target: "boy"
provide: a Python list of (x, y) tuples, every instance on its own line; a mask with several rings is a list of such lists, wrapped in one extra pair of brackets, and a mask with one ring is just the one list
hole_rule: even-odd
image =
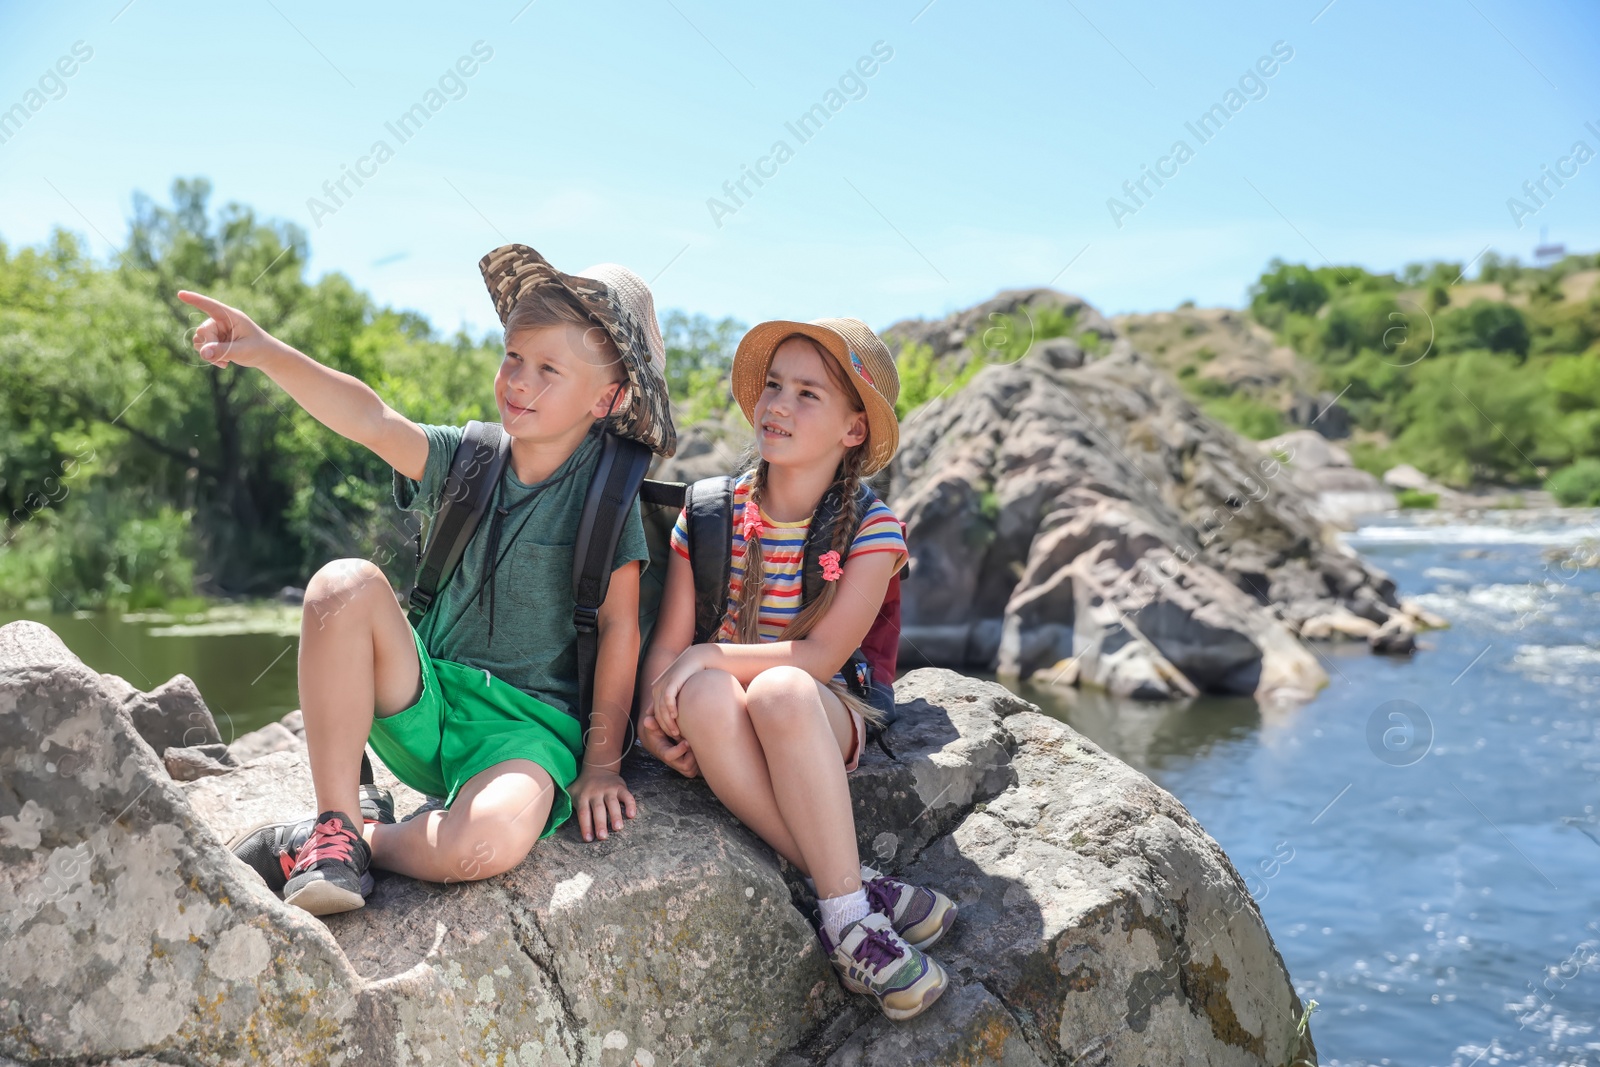
[[(636, 500), (627, 515), (599, 623), (590, 735), (580, 737), (572, 584), (573, 542), (598, 451), (596, 419), (668, 456), (676, 443), (665, 394), (664, 350), (648, 286), (625, 268), (603, 264), (575, 277), (558, 272), (529, 246), (511, 244), (490, 252), (479, 265), (505, 330), (505, 353), (493, 390), (511, 452), (491, 503), (454, 572), (414, 631), (381, 570), (368, 560), (337, 560), (320, 569), (307, 586), (299, 654), (300, 697), (319, 816), (297, 823), (263, 827), (238, 840), (233, 849), (291, 903), (319, 915), (360, 908), (372, 887), (369, 865), (437, 882), (486, 878), (509, 870), (576, 810), (584, 840), (604, 839), (636, 814), (635, 801), (618, 773), (639, 652), (638, 593), (641, 562), (649, 559)], [(416, 425), (390, 408), (366, 384), (317, 363), (265, 333), (244, 314), (197, 293), (178, 295), (210, 316), (197, 330), (193, 346), (210, 364), (256, 366), (327, 427), (369, 448), (394, 468), (397, 506), (436, 512), (462, 428)], [(397, 825), (381, 803), (363, 810), (359, 781), (363, 748), (368, 742), (399, 779), (426, 794), (445, 798), (446, 807)]]

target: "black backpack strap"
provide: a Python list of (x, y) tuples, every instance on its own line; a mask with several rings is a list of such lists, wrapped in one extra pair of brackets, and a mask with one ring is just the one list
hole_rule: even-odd
[(725, 616), (730, 586), (735, 477), (723, 475), (699, 480), (690, 485), (685, 494), (686, 528), (690, 562), (694, 578), (695, 604), (695, 644), (712, 641), (721, 627)]
[(600, 453), (585, 500), (577, 532), (573, 571), (574, 623), (577, 633), (579, 701), (578, 716), (580, 727), (586, 734), (593, 707), (594, 678), (598, 656), (597, 616), (608, 592), (613, 562), (625, 519), (639, 491), (652, 457), (647, 446), (603, 431)]
[(453, 457), (438, 509), (431, 521), (426, 546), (420, 554), (416, 582), (410, 593), (408, 616), (413, 627), (421, 621), (438, 592), (450, 579), (482, 517), (488, 509), (509, 454), (510, 439), (499, 424), (470, 421)]
[[(820, 502), (807, 532), (802, 569), (802, 604), (810, 603), (820, 595), (823, 582), (820, 557), (831, 548), (835, 527), (843, 511), (843, 495), (836, 483), (828, 489)], [(857, 523), (866, 516), (867, 511), (878, 498), (866, 484), (860, 484), (857, 495)]]

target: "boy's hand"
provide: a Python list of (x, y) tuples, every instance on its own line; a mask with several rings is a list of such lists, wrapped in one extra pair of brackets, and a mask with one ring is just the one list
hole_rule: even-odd
[(601, 768), (586, 768), (581, 771), (570, 791), (581, 834), (586, 842), (598, 838), (604, 841), (608, 836), (608, 828), (617, 831), (622, 830), (624, 813), (628, 819), (636, 818), (637, 810), (634, 798), (620, 774)]
[(179, 291), (178, 298), (210, 316), (195, 330), (192, 345), (201, 358), (214, 366), (223, 367), (232, 363), (249, 367), (258, 367), (272, 357), (282, 345), (241, 311), (201, 294), (189, 291)]
[(675, 741), (667, 736), (652, 712), (647, 711), (642, 717), (640, 725), (640, 742), (650, 754), (685, 777), (693, 778), (699, 776), (698, 763), (687, 740)]

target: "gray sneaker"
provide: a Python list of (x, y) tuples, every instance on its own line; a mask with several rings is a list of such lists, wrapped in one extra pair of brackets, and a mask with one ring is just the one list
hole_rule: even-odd
[[(298, 821), (266, 824), (252, 828), (230, 842), (229, 847), (236, 857), (254, 870), (275, 893), (281, 894), (294, 866), (298, 851), (311, 835), (317, 821), (313, 815)], [(359, 793), (363, 822), (394, 823), (394, 801), (389, 791), (373, 784), (362, 784)], [(370, 873), (366, 892), (371, 892)]]
[(361, 835), (361, 826), (351, 822), (342, 812), (330, 811), (319, 815), (311, 834), (299, 849), (283, 893), (283, 901), (319, 916), (359, 909), (374, 886), (370, 870), (371, 852)]
[(886, 1016), (895, 1022), (913, 1018), (937, 1001), (948, 984), (947, 975), (940, 964), (906, 942), (894, 929), (890, 919), (879, 912), (871, 912), (864, 918), (845, 927), (835, 944), (824, 928), (818, 932), (824, 948), (846, 989), (872, 997)]

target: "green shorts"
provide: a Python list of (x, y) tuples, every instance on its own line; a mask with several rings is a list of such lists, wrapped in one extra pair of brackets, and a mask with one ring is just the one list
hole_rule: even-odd
[(528, 759), (547, 771), (558, 788), (541, 838), (549, 836), (573, 814), (568, 787), (577, 775), (582, 753), (581, 733), (576, 719), (476, 667), (431, 658), (415, 633), (423, 689), (416, 703), (396, 715), (375, 717), (369, 738), (372, 749), (401, 782), (427, 795), (444, 798), (447, 807), (470, 778), (496, 764), (513, 759)]

